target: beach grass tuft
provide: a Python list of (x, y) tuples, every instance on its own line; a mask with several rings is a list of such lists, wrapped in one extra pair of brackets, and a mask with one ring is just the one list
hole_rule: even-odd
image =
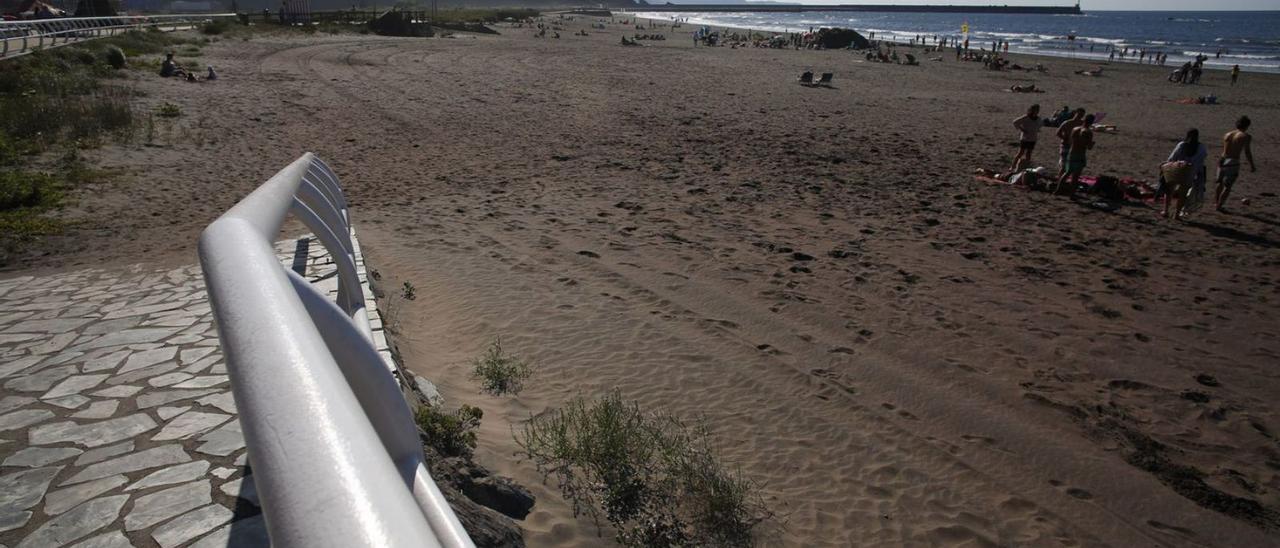
[(690, 424), (670, 416), (642, 411), (637, 404), (623, 401), (616, 391), (592, 402), (578, 396), (564, 407), (532, 417), (516, 435), (517, 443), (545, 476), (556, 476), (561, 490), (578, 514), (587, 513), (599, 524), (602, 517), (616, 529), (618, 543), (629, 546), (754, 546), (757, 525), (773, 518), (753, 482), (726, 466), (713, 448), (706, 427), (701, 422)]
[(481, 382), (481, 391), (498, 396), (509, 394), (518, 395), (523, 388), (525, 381), (533, 374), (534, 369), (528, 362), (508, 353), (503, 350), (500, 338), (490, 345), (482, 356), (473, 360), (472, 378)]

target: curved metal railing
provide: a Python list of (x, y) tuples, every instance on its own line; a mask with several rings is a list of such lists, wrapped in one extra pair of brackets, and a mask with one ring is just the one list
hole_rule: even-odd
[(168, 30), (191, 28), (214, 19), (236, 17), (234, 13), (215, 14), (127, 16), (70, 18), (58, 18), (12, 21), (0, 21), (0, 59), (15, 57), (41, 49), (57, 47), (77, 42), (150, 27)]
[[(199, 240), (199, 256), (254, 473), (272, 544), (278, 547), (442, 546), (469, 547), (474, 545), (425, 468), (421, 444), (403, 393), (373, 344), (356, 263), (349, 212), (336, 174), (309, 152), (286, 167), (207, 227)], [(339, 283), (336, 303), (279, 261), (272, 243), (290, 212), (313, 232), (336, 262)]]

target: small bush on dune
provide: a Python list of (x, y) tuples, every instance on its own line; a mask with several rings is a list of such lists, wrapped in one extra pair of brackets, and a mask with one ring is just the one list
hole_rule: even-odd
[(126, 65), (126, 56), (123, 50), (117, 46), (109, 45), (105, 49), (105, 58), (108, 65), (117, 70), (123, 69)]
[(229, 30), (231, 23), (225, 19), (217, 19), (204, 24), (200, 29), (201, 33), (208, 35), (219, 35), (223, 34)]
[(14, 171), (0, 171), (0, 211), (4, 211), (22, 208), (30, 208), (56, 205), (61, 199), (62, 194), (55, 179), (47, 174), (18, 171)]
[(21, 158), (21, 152), (19, 148), (15, 143), (8, 139), (4, 133), (0, 131), (0, 167), (4, 167), (17, 165)]
[(473, 361), (472, 377), (481, 383), (483, 391), (493, 395), (517, 394), (522, 390), (524, 383), (533, 373), (533, 368), (526, 362), (503, 351), (500, 340), (495, 340), (480, 358)]
[(173, 118), (181, 116), (182, 112), (180, 106), (169, 102), (166, 102), (157, 107), (157, 114), (162, 117)]
[(752, 483), (737, 472), (726, 469), (711, 446), (705, 427), (691, 426), (666, 415), (643, 413), (636, 404), (623, 402), (617, 392), (592, 402), (577, 397), (563, 408), (531, 418), (516, 436), (518, 444), (543, 474), (556, 476), (562, 492), (573, 505), (575, 513), (586, 512), (598, 521), (603, 516), (616, 530), (619, 543), (629, 546), (753, 546), (755, 526), (773, 517)]
[(94, 41), (103, 45), (113, 45), (119, 47), (130, 57), (136, 57), (141, 55), (162, 53), (174, 46), (191, 41), (173, 34), (164, 32), (152, 28), (145, 31), (130, 31), (114, 36)]
[(427, 444), (446, 456), (470, 456), (476, 445), (476, 431), (484, 414), (479, 408), (464, 405), (454, 413), (448, 413), (433, 405), (424, 405), (415, 410), (415, 422), (425, 437)]

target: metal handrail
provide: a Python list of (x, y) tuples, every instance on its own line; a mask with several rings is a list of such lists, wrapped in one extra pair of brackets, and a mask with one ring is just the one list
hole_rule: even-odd
[[(199, 240), (199, 256), (249, 453), (271, 541), (277, 547), (441, 546), (470, 548), (473, 544), (424, 466), (423, 452), (410, 410), (394, 377), (374, 346), (357, 269), (349, 214), (337, 175), (312, 153), (306, 153), (267, 181), (206, 228)], [(289, 213), (305, 224), (328, 250), (338, 269), (338, 296), (334, 302), (278, 260), (272, 244)]]
[(14, 21), (0, 21), (0, 59), (15, 57), (43, 49), (58, 47), (77, 42), (116, 34), (127, 31), (151, 27), (172, 30), (192, 27), (215, 19), (235, 17), (234, 13), (214, 14), (168, 15), (54, 18)]

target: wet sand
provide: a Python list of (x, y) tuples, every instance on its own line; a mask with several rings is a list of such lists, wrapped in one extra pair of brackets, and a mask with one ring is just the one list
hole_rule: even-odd
[[(391, 288), (412, 282), (418, 299), (401, 304), (399, 348), (409, 367), (435, 380), (448, 400), (484, 409), (478, 460), (532, 488), (539, 502), (523, 526), (530, 546), (597, 546), (602, 540), (515, 451), (510, 431), (532, 413), (614, 389), (648, 408), (705, 420), (728, 459), (757, 481), (784, 524), (769, 543), (795, 546), (892, 544), (1261, 546), (1276, 543), (1280, 494), (1277, 395), (1280, 205), (1274, 167), (1280, 152), (1280, 76), (1245, 74), (1235, 89), (1216, 71), (1197, 87), (1164, 83), (1165, 68), (1115, 64), (1099, 79), (1073, 75), (1087, 64), (1044, 58), (1050, 74), (987, 72), (980, 63), (926, 62), (919, 67), (873, 64), (850, 52), (693, 48), (686, 27), (635, 49), (617, 44), (632, 27), (593, 30), (583, 21), (566, 25), (559, 40), (534, 38), (530, 29), (499, 29), (505, 34), (424, 40), (347, 36), (219, 42), (203, 54), (222, 76), (216, 84), (139, 80), (147, 104), (178, 102), (186, 114), (155, 146), (98, 151), (96, 163), (129, 169), (130, 177), (79, 196), (78, 226), (48, 254), (14, 265), (25, 270), (191, 260), (200, 228), (303, 151), (316, 151), (344, 178), (368, 262)], [(1251, 115), (1261, 171), (1242, 175), (1229, 216), (1205, 211), (1173, 224), (1140, 204), (1105, 213), (1079, 201), (973, 181), (973, 167), (1006, 168), (1017, 146), (1011, 123), (1031, 102), (1104, 111), (1120, 133), (1100, 135), (1087, 172), (1149, 179), (1189, 125), (1214, 145), (1239, 114)], [(539, 364), (538, 373), (518, 399), (481, 396), (466, 363), (498, 335), (506, 348)], [(801, 88), (794, 79), (805, 68), (837, 74), (832, 89)], [(1034, 160), (1052, 167), (1057, 152), (1045, 133)], [(1222, 106), (1180, 105), (1175, 98), (1217, 94)], [(1031, 82), (1049, 93), (1007, 94), (1010, 84)]]

